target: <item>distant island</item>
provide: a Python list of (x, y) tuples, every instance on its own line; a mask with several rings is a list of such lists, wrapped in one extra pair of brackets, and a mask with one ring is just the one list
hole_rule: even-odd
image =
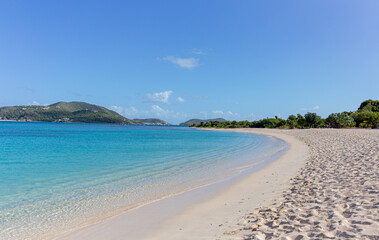
[(72, 102), (58, 102), (47, 106), (31, 105), (0, 107), (0, 120), (19, 121), (29, 121), (52, 122), (66, 122), (89, 123), (104, 123), (127, 124), (161, 125), (171, 125), (168, 123), (159, 119), (136, 119), (132, 120), (124, 117), (117, 113), (104, 107), (83, 102), (74, 101)]
[(163, 125), (165, 126), (169, 125), (173, 125), (169, 123), (160, 119), (154, 118), (148, 118), (146, 119), (133, 119), (132, 121), (136, 123), (136, 124), (151, 125)]
[(132, 120), (128, 119), (113, 111), (103, 107), (83, 102), (77, 102), (59, 102), (46, 106), (32, 105), (4, 107), (0, 107), (0, 120), (29, 121), (54, 122), (68, 122), (91, 123), (106, 123), (129, 124), (135, 124)]
[(217, 118), (215, 119), (208, 119), (204, 120), (200, 119), (191, 119), (187, 121), (180, 124), (178, 125), (183, 126), (190, 126), (194, 124), (199, 124), (203, 122), (203, 123), (207, 123), (212, 121), (213, 122), (224, 122), (228, 121), (222, 118)]

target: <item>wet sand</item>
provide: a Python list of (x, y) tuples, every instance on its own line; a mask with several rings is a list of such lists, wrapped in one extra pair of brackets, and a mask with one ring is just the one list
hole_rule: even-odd
[[(237, 131), (271, 135), (285, 140), (291, 146), (283, 156), (259, 170), (222, 189), (201, 188), (171, 197), (123, 214), (99, 224), (88, 227), (67, 235), (63, 239), (99, 240), (104, 239), (166, 239), (297, 239), (379, 239), (379, 163), (379, 131), (360, 129), (321, 129), (299, 130), (257, 129), (229, 129), (225, 131)], [(211, 191), (204, 199), (204, 192)]]
[(302, 142), (291, 136), (276, 133), (271, 134), (286, 141), (291, 147), (278, 159), (259, 170), (244, 176), (239, 176), (238, 180), (232, 179), (228, 183), (213, 184), (160, 200), (139, 208), (126, 212), (97, 224), (86, 227), (53, 239), (108, 240), (147, 239), (215, 239), (234, 228), (236, 223), (240, 220), (253, 209), (262, 206), (279, 197), (282, 191), (288, 188), (290, 179), (305, 163), (307, 148)]

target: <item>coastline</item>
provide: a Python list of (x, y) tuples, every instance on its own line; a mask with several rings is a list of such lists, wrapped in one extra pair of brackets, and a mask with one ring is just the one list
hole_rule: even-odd
[(204, 129), (207, 130), (226, 131), (250, 133), (267, 135), (282, 139), (289, 144), (288, 150), (280, 157), (263, 168), (250, 174), (244, 178), (218, 193), (217, 195), (205, 201), (186, 210), (179, 215), (162, 224), (162, 226), (158, 231), (152, 232), (145, 238), (147, 240), (160, 239), (240, 239), (241, 238), (231, 237), (235, 232), (236, 227), (247, 222), (241, 218), (252, 211), (251, 210), (273, 203), (289, 185), (290, 179), (304, 166), (308, 154), (307, 147), (304, 143), (293, 137), (274, 130), (266, 129)]
[(286, 130), (282, 133), (295, 137), (303, 142), (308, 146), (309, 154), (305, 165), (290, 182), (290, 187), (274, 202), (258, 209), (251, 209), (251, 212), (240, 219), (241, 224), (228, 234), (232, 235), (228, 239), (293, 239), (297, 240), (316, 239), (379, 239), (379, 215), (378, 211), (379, 183), (379, 131), (370, 129), (310, 129), (306, 130)]
[[(287, 151), (278, 159), (269, 163), (261, 169), (230, 183), (229, 185), (213, 184), (159, 200), (108, 219), (100, 223), (88, 226), (65, 235), (51, 239), (79, 239), (83, 240), (90, 239), (192, 239), (212, 239), (234, 229), (239, 220), (252, 209), (265, 205), (273, 201), (288, 187), (289, 181), (305, 163), (307, 152), (305, 144), (293, 137), (280, 133), (264, 129), (249, 129), (248, 133), (263, 134), (268, 135), (282, 139), (290, 145)], [(232, 129), (236, 132), (247, 132), (242, 129)]]

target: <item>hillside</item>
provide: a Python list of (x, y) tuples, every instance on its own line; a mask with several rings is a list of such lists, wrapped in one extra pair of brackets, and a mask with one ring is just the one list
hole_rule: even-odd
[(126, 118), (115, 112), (103, 107), (83, 102), (59, 102), (46, 106), (22, 106), (0, 107), (0, 120), (30, 121), (55, 122), (72, 122), (95, 123), (107, 123), (130, 124), (136, 124), (131, 120)]
[(169, 123), (160, 119), (153, 118), (149, 118), (147, 119), (133, 119), (133, 120), (136, 124), (151, 125), (173, 125)]
[(215, 119), (208, 119), (204, 120), (198, 119), (191, 119), (183, 123), (179, 124), (181, 126), (189, 126), (193, 124), (200, 124), (202, 122), (206, 123), (207, 122), (214, 121), (221, 122), (225, 122), (226, 120), (222, 118), (217, 118)]

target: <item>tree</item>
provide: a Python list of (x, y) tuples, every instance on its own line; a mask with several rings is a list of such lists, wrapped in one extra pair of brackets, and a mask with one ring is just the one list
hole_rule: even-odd
[(379, 126), (379, 112), (362, 111), (358, 111), (354, 113), (353, 112), (352, 116), (358, 127), (371, 128), (375, 128)]
[(287, 125), (292, 129), (296, 127), (297, 125), (297, 119), (295, 115), (290, 115), (287, 120)]
[(379, 112), (379, 102), (378, 100), (374, 100), (368, 99), (370, 100), (367, 100), (361, 103), (361, 104), (357, 111), (364, 111), (375, 112)]
[(356, 124), (355, 123), (353, 119), (349, 113), (345, 112), (341, 113), (337, 113), (336, 122), (336, 124), (338, 128), (343, 128), (352, 127)]
[(311, 128), (313, 127), (317, 127), (320, 120), (322, 118), (315, 113), (311, 113), (309, 112), (304, 115), (305, 121), (307, 126)]
[(325, 120), (325, 124), (326, 122), (327, 127), (333, 128), (337, 128), (337, 115), (334, 113), (330, 114)]
[(301, 114), (297, 114), (297, 124), (300, 125), (298, 126), (302, 128), (305, 124), (306, 123), (305, 119)]
[(277, 120), (276, 118), (277, 122), (275, 127), (278, 128), (282, 127), (286, 125), (286, 121), (283, 119), (278, 118)]

